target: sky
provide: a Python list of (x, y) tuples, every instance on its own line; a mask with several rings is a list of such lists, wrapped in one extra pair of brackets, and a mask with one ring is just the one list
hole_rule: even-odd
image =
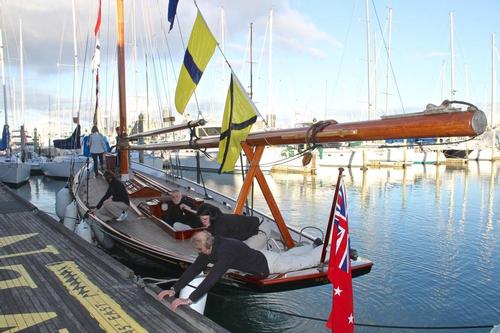
[[(479, 106), (490, 119), (492, 92), (492, 34), (500, 31), (500, 2), (491, 0), (461, 1), (444, 0), (398, 1), (368, 1), (368, 26), (365, 1), (235, 0), (200, 0), (196, 3), (219, 44), (183, 117), (177, 113), (173, 104), (175, 87), (186, 45), (196, 13), (195, 1), (180, 0), (174, 29), (168, 33), (167, 0), (124, 0), (125, 8), (127, 110), (129, 127), (142, 112), (149, 127), (159, 127), (162, 116), (171, 113), (178, 122), (203, 116), (217, 126), (222, 115), (229, 82), (229, 64), (246, 88), (250, 89), (250, 70), (252, 75), (253, 100), (262, 116), (275, 113), (278, 127), (288, 127), (315, 119), (334, 119), (340, 122), (376, 119), (382, 115), (421, 111), (428, 103), (439, 104), (442, 100), (451, 98), (452, 66), (455, 100), (465, 100)], [(93, 30), (96, 21), (98, 0), (75, 0), (77, 62), (75, 79), (72, 0), (0, 0), (1, 27), (3, 31), (8, 120), (12, 128), (24, 123), (30, 132), (36, 127), (43, 137), (58, 137), (72, 130), (71, 118), (78, 114), (84, 131), (89, 130), (95, 105), (95, 80), (89, 68), (95, 45)], [(118, 105), (116, 58), (116, 0), (102, 0), (99, 126), (112, 129), (117, 121)], [(453, 16), (454, 66), (451, 65), (450, 12)], [(23, 76), (20, 67), (20, 25), (22, 29)], [(250, 26), (252, 26), (252, 64), (250, 68)], [(494, 63), (499, 67), (500, 58), (497, 45)], [(390, 36), (388, 30), (389, 9), (392, 13)], [(4, 122), (4, 107), (0, 112), (0, 123)]]

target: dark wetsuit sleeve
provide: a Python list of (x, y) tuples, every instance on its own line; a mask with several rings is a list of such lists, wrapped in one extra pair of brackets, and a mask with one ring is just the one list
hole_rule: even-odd
[(211, 268), (209, 273), (202, 283), (197, 287), (195, 291), (193, 291), (189, 297), (192, 302), (196, 302), (214, 286), (218, 281), (226, 272), (230, 268), (232, 261), (232, 257), (220, 257), (217, 261), (213, 267)]
[(181, 276), (177, 282), (175, 283), (173, 287), (176, 293), (176, 294), (190, 282), (195, 277), (204, 269), (205, 269), (209, 262), (209, 257), (201, 253), (194, 262), (188, 268)]

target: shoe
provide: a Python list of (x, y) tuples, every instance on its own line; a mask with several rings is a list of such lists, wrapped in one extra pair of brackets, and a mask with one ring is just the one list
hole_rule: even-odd
[(127, 218), (128, 215), (126, 211), (123, 211), (121, 215), (116, 219), (118, 222), (123, 221)]

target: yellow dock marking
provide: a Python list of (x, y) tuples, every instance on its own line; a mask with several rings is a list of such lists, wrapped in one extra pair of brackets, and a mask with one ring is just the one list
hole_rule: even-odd
[(12, 288), (23, 287), (29, 287), (33, 289), (37, 287), (35, 283), (31, 278), (26, 270), (23, 265), (10, 265), (8, 266), (0, 266), (0, 270), (9, 270), (17, 272), (20, 276), (16, 278), (8, 280), (0, 280), (0, 290)]
[(0, 255), (0, 259), (4, 259), (17, 257), (34, 254), (45, 253), (59, 254), (59, 252), (55, 247), (51, 245), (47, 245), (44, 249), (32, 251), (25, 252), (19, 253), (10, 254), (6, 255)]
[(32, 234), (27, 234), (12, 236), (0, 237), (0, 247), (3, 247), (17, 242), (25, 239), (30, 238), (34, 236), (38, 235), (38, 233), (30, 233)]
[(76, 298), (87, 310), (93, 318), (95, 318), (101, 327), (107, 332), (148, 332), (141, 326), (122, 309), (122, 307), (90, 281), (86, 275), (81, 271), (76, 263), (72, 261), (65, 261), (46, 265), (48, 269), (55, 273), (56, 275), (72, 296)]
[(56, 317), (58, 315), (54, 312), (40, 312), (36, 313), (14, 314), (8, 315), (4, 315), (0, 314), (0, 329), (2, 333), (14, 333), (22, 330), (26, 328), (34, 326), (40, 323), (51, 319)]

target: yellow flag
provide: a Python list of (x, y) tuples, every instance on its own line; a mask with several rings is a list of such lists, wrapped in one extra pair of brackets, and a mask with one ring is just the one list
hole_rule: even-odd
[(179, 77), (175, 95), (175, 102), (176, 108), (179, 113), (183, 114), (187, 104), (200, 80), (205, 69), (215, 50), (217, 42), (209, 29), (199, 10), (194, 24), (184, 58)]
[(235, 75), (231, 72), (231, 80), (226, 100), (224, 114), (222, 122), (218, 156), (217, 161), (220, 165), (219, 173), (224, 172), (229, 172), (233, 170), (242, 148), (240, 143), (246, 139), (254, 122), (255, 124), (257, 117), (257, 109), (246, 93), (241, 84)]

